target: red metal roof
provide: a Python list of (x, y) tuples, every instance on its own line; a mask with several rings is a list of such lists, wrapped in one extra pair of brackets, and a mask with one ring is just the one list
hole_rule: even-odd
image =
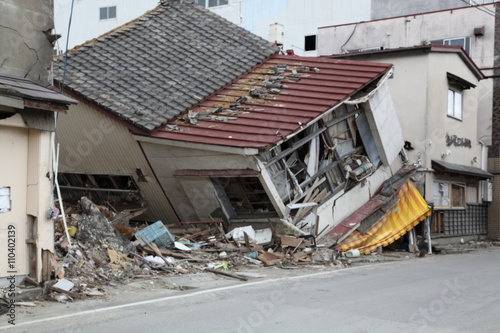
[(236, 147), (266, 149), (290, 134), (302, 128), (321, 114), (344, 101), (373, 81), (384, 75), (393, 65), (387, 64), (358, 61), (282, 55), (274, 55), (269, 58), (181, 115), (168, 122), (166, 126), (152, 133), (152, 137), (198, 143)]

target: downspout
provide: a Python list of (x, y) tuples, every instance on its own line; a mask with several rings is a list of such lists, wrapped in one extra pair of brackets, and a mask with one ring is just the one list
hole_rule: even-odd
[(486, 164), (484, 160), (485, 158), (485, 154), (486, 146), (482, 141), (478, 140), (478, 141), (481, 145), (481, 166), (480, 164), (481, 169), (486, 170), (485, 167)]

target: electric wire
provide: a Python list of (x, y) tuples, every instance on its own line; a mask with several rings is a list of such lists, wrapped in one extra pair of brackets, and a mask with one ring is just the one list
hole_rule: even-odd
[(71, 5), (69, 20), (66, 39), (65, 53), (64, 57), (63, 76), (61, 82), (60, 88), (60, 92), (63, 93), (63, 92), (65, 81), (67, 70), (68, 50), (69, 40), (71, 27), (73, 12), (74, 4), (74, 0), (72, 0)]

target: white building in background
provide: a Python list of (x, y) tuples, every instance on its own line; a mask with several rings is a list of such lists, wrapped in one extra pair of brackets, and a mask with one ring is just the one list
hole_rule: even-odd
[(198, 4), (254, 33), (259, 36), (274, 42), (282, 43), (284, 50), (292, 49), (297, 55), (306, 56), (315, 56), (322, 55), (317, 52), (317, 31), (319, 27), (374, 20), (398, 16), (421, 13), (482, 4), (489, 1), (483, 0), (354, 0), (349, 1), (335, 0), (193, 0)]
[(371, 10), (371, 0), (353, 0), (349, 1), (337, 0), (194, 0), (200, 5), (263, 38), (283, 44), (285, 50), (292, 49), (297, 55), (306, 56), (316, 56), (316, 42), (317, 28), (321, 26), (370, 20)]
[[(299, 56), (317, 56), (317, 27), (337, 25), (411, 14), (479, 4), (486, 0), (441, 0), (437, 1), (417, 0), (353, 0), (349, 1), (335, 0), (184, 0), (194, 2), (263, 38), (283, 45), (284, 50), (292, 49)], [(56, 44), (56, 49), (59, 54), (66, 48), (67, 35), (72, 3), (73, 3), (73, 13), (68, 48), (82, 44), (138, 17), (157, 6), (160, 0), (54, 0), (55, 25), (56, 33), (62, 35)]]
[(58, 0), (54, 0), (54, 17), (56, 33), (63, 36), (57, 41), (55, 48), (59, 54), (65, 51), (68, 34), (68, 27), (70, 18), (72, 2), (73, 4), (73, 14), (71, 18), (71, 27), (69, 35), (68, 49), (84, 43), (88, 40), (95, 38), (128, 22), (155, 8), (158, 4), (160, 0)]

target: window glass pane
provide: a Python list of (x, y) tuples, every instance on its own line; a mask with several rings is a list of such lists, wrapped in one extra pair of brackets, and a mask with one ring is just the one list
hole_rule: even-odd
[(116, 18), (116, 6), (114, 6), (107, 8), (109, 9), (108, 12), (108, 19)]
[(454, 110), (454, 117), (459, 118), (457, 119), (462, 119), (462, 94), (458, 92), (455, 92), (454, 103), (455, 101)]
[(2, 213), (7, 212), (11, 210), (11, 192), (10, 187), (4, 187), (0, 188), (0, 213)]
[(227, 5), (228, 4), (228, 0), (219, 0), (219, 5)]
[(206, 0), (197, 0), (197, 4), (203, 7), (206, 7)]
[(454, 91), (450, 90), (448, 90), (448, 113), (447, 111), (448, 116), (454, 116)]
[(437, 207), (449, 207), (450, 204), (449, 199), (449, 184), (445, 182), (434, 182), (433, 185), (433, 196), (434, 206)]
[(457, 38), (459, 39), (455, 39), (445, 40), (445, 45), (460, 46), (465, 49), (465, 39), (463, 38)]
[(107, 19), (107, 7), (102, 7), (104, 8), (100, 8), (100, 20), (104, 20)]
[(216, 0), (209, 0), (208, 6), (210, 7), (214, 7), (218, 5), (218, 1)]

